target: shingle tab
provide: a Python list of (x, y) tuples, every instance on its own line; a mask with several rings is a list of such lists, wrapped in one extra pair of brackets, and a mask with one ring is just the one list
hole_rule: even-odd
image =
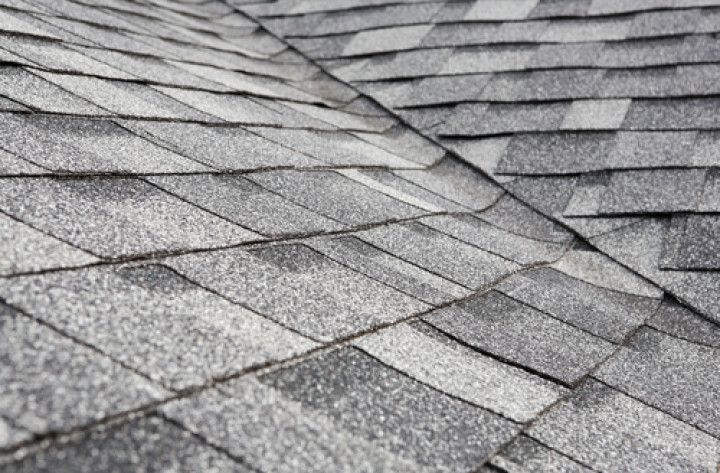
[(245, 251), (238, 249), (186, 256), (168, 261), (169, 265), (199, 284), (222, 294), (235, 302), (240, 303), (280, 323), (313, 338), (328, 341), (413, 315), (426, 309), (427, 305), (353, 271), (301, 244), (288, 244)]
[(125, 424), (97, 428), (84, 434), (76, 434), (61, 444), (44, 450), (32, 451), (21, 459), (0, 467), (4, 470), (20, 473), (50, 473), (60, 471), (86, 472), (93, 471), (144, 471), (150, 473), (160, 473), (172, 468), (194, 471), (224, 471), (234, 473), (250, 473), (249, 469), (209, 446), (183, 429), (157, 417), (132, 420)]
[[(326, 172), (274, 171), (247, 176), (254, 182), (265, 188), (278, 193), (288, 199), (329, 218), (350, 225), (360, 225), (418, 216), (426, 212), (362, 185), (335, 172)], [(337, 198), (343, 196), (353, 196), (352, 200)]]
[(619, 343), (623, 341), (627, 334), (641, 325), (653, 314), (659, 303), (657, 299), (636, 296), (598, 287), (551, 269), (541, 268), (510, 278), (496, 289), (526, 304), (600, 337)]
[(261, 238), (256, 234), (211, 215), (163, 192), (151, 185), (135, 179), (65, 180), (19, 178), (11, 180), (6, 180), (0, 188), (0, 209), (27, 223), (94, 254), (106, 257), (117, 257), (156, 252), (230, 245)]
[[(507, 439), (519, 429), (514, 423), (464, 402), (444, 395), (387, 367), (365, 354), (346, 348), (312, 359), (286, 370), (276, 371), (261, 378), (262, 382), (279, 390), (285, 395), (302, 404), (328, 414), (339, 424), (365, 438), (382, 438), (390, 450), (412, 459), (417, 463), (438, 469), (447, 467), (464, 470), (482, 461), (503, 440)], [(411, 425), (404, 422), (408, 417), (412, 419)], [(454, 452), (464, 452), (456, 457)]]
[(432, 313), (424, 318), (428, 323), (474, 347), (505, 360), (509, 360), (567, 384), (575, 383), (613, 352), (613, 345), (552, 318), (534, 309), (495, 291), (490, 291), (484, 295)]
[[(394, 255), (469, 288), (476, 288), (490, 283), (520, 268), (517, 264), (462, 242), (419, 223), (410, 223), (379, 227), (362, 232), (357, 236)], [(456, 264), (461, 260), (463, 264)]]
[(314, 343), (273, 323), (254, 313), (198, 287), (168, 268), (160, 265), (139, 265), (65, 272), (0, 281), (0, 292), (5, 300), (66, 333), (99, 348), (105, 353), (172, 389), (182, 389), (234, 373), (251, 366), (286, 358), (314, 348)]
[(240, 176), (200, 175), (191, 176), (160, 176), (145, 178), (149, 181), (167, 191), (219, 216), (264, 235), (275, 237), (286, 235), (332, 231), (344, 228), (341, 224), (317, 214), (275, 194)]
[(595, 469), (605, 471), (621, 470), (643, 472), (652, 472), (665, 469), (680, 471), (702, 471), (716, 462), (720, 442), (712, 437), (657, 410), (594, 381), (588, 381), (569, 400), (555, 408), (529, 429), (529, 435)]
[(563, 394), (565, 389), (514, 367), (506, 365), (452, 341), (432, 328), (416, 323), (412, 325), (399, 325), (378, 333), (361, 338), (355, 344), (383, 362), (437, 389), (472, 403), (502, 414), (518, 422), (528, 421)]
[(665, 240), (665, 244), (660, 263), (662, 268), (687, 269), (720, 269), (720, 217), (716, 215), (689, 215), (687, 216), (676, 216), (672, 218)]
[(431, 273), (387, 253), (353, 236), (328, 239), (318, 239), (310, 241), (308, 245), (321, 253), (358, 272), (429, 304), (438, 305), (470, 295), (470, 291), (448, 280)]
[(75, 172), (113, 172), (124, 173), (188, 172), (209, 170), (208, 168), (132, 134), (111, 121), (45, 116), (30, 116), (11, 114), (0, 114), (0, 129), (6, 138), (2, 144), (5, 149), (33, 163), (54, 171)]
[[(132, 409), (163, 398), (170, 394), (129, 370), (123, 368), (95, 351), (80, 345), (50, 329), (18, 313), (3, 303), (0, 307), (0, 354), (4, 361), (0, 370), (3, 380), (3, 402), (0, 411), (3, 417), (12, 419), (19, 427), (35, 434), (43, 434), (52, 430), (67, 430), (94, 420), (100, 420), (109, 412)], [(62, 392), (63, 396), (48, 396), (50, 392), (57, 393)], [(0, 448), (8, 447), (8, 444), (0, 444)]]
[(720, 381), (716, 367), (720, 359), (720, 350), (704, 347), (668, 336), (651, 329), (641, 329), (624, 348), (599, 369), (595, 376), (614, 387), (648, 403), (715, 436), (720, 432), (720, 413), (717, 408), (720, 404), (720, 393), (715, 388)]

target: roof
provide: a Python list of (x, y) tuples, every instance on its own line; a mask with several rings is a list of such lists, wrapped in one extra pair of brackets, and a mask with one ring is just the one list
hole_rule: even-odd
[(625, 471), (714, 471), (720, 462), (720, 125), (718, 117), (720, 2), (709, 0), (480, 0), (474, 1), (322, 0), (0, 0), (0, 357), (0, 471), (414, 472)]

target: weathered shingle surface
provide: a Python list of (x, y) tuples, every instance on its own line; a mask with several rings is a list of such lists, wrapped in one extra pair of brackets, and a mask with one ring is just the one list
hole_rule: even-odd
[(720, 462), (720, 140), (720, 2), (712, 0), (341, 0), (0, 0), (0, 472), (463, 472), (716, 471)]

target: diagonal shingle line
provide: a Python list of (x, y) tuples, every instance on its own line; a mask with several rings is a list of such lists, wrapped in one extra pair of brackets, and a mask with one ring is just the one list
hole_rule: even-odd
[[(165, 388), (175, 394), (164, 399), (149, 402), (133, 408), (113, 413), (102, 418), (63, 430), (53, 431), (36, 435), (29, 440), (22, 441), (6, 449), (0, 449), (0, 454), (15, 452), (24, 449), (41, 447), (47, 448), (74, 434), (90, 431), (95, 428), (115, 422), (123, 421), (139, 415), (150, 415), (159, 407), (174, 401), (191, 397), (225, 383), (250, 375), (256, 375), (294, 365), (321, 354), (348, 346), (358, 339), (401, 324), (417, 321), (432, 312), (471, 299), (487, 292), (510, 277), (550, 265), (563, 257), (572, 247), (568, 247), (564, 253), (554, 260), (546, 263), (533, 264), (502, 275), (465, 296), (448, 301), (442, 304), (432, 306), (428, 309), (391, 322), (384, 323), (329, 342), (319, 343), (319, 345), (302, 353), (281, 359), (267, 361), (230, 373), (210, 378), (202, 384), (190, 386), (179, 390), (164, 386), (161, 382), (153, 380), (145, 374), (105, 353), (102, 349), (84, 341), (51, 324), (35, 317), (20, 308), (8, 304), (22, 315), (83, 346), (142, 377)], [(212, 290), (205, 287), (173, 269), (169, 269), (188, 281), (233, 303), (243, 306)], [(525, 367), (517, 366), (526, 371)]]
[[(545, 213), (503, 186), (492, 177), (460, 156), (455, 152), (446, 147), (431, 136), (427, 136), (408, 123), (394, 111), (390, 110), (377, 100), (359, 90), (351, 84), (337, 77), (329, 71), (325, 70), (327, 74), (344, 83), (355, 90), (359, 95), (364, 97), (371, 101), (421, 136), (425, 137), (442, 148), (450, 155), (464, 163), (469, 165), (493, 182), (502, 187), (511, 195), (527, 206), (559, 225), (574, 236), (577, 241), (594, 249), (641, 279), (657, 287), (657, 284), (626, 265), (616, 260), (606, 253), (601, 251), (587, 239), (563, 222), (552, 216)], [(656, 314), (662, 304), (658, 304), (654, 311), (645, 318), (641, 324), (628, 332), (619, 343), (615, 344), (615, 349), (578, 380), (567, 393), (548, 406), (536, 416), (533, 420), (529, 421), (523, 429), (509, 441), (497, 448), (475, 471), (479, 473), (483, 468), (489, 464), (491, 458), (500, 452), (519, 436), (524, 433), (535, 423), (554, 408), (569, 399), (582, 384), (588, 380), (594, 378), (594, 373), (621, 350), (627, 347), (639, 330), (646, 326), (648, 320)], [(307, 56), (290, 44), (289, 47), (312, 63), (322, 68), (318, 62)], [(285, 41), (271, 31), (261, 25), (266, 32), (281, 41)], [(700, 316), (704, 319), (711, 320), (706, 316), (691, 308), (692, 312)], [(250, 19), (254, 19), (237, 8), (234, 9)], [(666, 293), (678, 298), (671, 292), (662, 288)], [(668, 415), (664, 410), (652, 407)], [(682, 421), (685, 425), (692, 425)], [(526, 271), (525, 267), (520, 271)], [(575, 459), (579, 463), (583, 463)]]

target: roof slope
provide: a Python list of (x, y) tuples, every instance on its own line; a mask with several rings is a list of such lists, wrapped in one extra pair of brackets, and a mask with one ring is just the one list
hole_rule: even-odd
[(5, 250), (0, 268), (0, 471), (403, 471), (704, 471), (720, 462), (720, 311), (717, 293), (718, 182), (714, 167), (714, 33), (720, 17), (707, 2), (535, 1), (426, 2), (283, 0), (269, 3), (151, 0), (0, 0), (0, 243)]

